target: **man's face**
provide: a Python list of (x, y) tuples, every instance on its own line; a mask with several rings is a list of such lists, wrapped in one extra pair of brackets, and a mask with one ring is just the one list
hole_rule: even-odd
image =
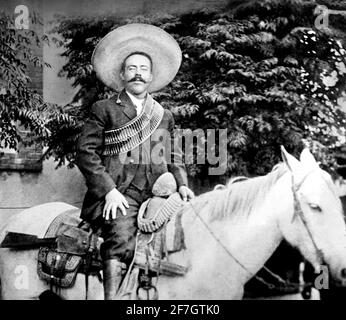
[(124, 86), (127, 91), (136, 96), (141, 96), (145, 95), (150, 84), (152, 80), (151, 66), (151, 62), (147, 57), (140, 54), (134, 54), (126, 59), (124, 71), (121, 74), (121, 78), (124, 82)]

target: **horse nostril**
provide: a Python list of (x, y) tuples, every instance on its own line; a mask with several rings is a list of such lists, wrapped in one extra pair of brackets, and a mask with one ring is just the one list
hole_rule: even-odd
[(345, 268), (341, 270), (341, 276), (342, 278), (346, 278), (346, 268)]

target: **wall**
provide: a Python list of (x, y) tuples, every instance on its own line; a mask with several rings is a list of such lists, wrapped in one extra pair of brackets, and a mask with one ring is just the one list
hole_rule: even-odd
[(56, 164), (52, 159), (44, 161), (42, 171), (38, 173), (29, 172), (7, 171), (0, 171), (0, 226), (4, 220), (11, 214), (32, 206), (48, 202), (61, 201), (80, 207), (84, 195), (86, 191), (84, 180), (77, 168), (70, 169), (63, 167), (55, 170)]
[[(24, 146), (23, 143), (18, 143), (18, 152), (10, 149), (0, 149), (0, 172), (11, 170), (23, 171), (34, 172), (40, 172), (42, 169), (42, 163), (41, 159), (43, 154), (42, 152), (42, 148), (34, 145), (34, 144)], [(24, 141), (29, 142), (33, 134), (28, 130), (20, 129), (20, 135)]]

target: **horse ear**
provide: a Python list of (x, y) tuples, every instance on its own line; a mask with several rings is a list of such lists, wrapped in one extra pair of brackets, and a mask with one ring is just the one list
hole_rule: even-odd
[(314, 157), (311, 153), (309, 149), (307, 148), (303, 148), (305, 149), (301, 152), (300, 159), (300, 160), (304, 167), (311, 169), (314, 168), (319, 168), (319, 166)]
[(301, 168), (301, 164), (295, 157), (288, 153), (284, 147), (282, 145), (281, 147), (281, 152), (282, 158), (284, 162), (287, 166), (291, 172), (296, 172), (300, 170)]

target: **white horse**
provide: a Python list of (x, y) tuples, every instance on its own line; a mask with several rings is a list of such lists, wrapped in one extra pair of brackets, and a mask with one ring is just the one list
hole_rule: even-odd
[[(188, 263), (189, 269), (186, 275), (181, 277), (172, 277), (160, 276), (156, 285), (160, 299), (242, 299), (244, 284), (257, 273), (273, 253), (283, 239), (287, 240), (291, 245), (299, 249), (303, 256), (317, 269), (323, 264), (327, 265), (333, 277), (341, 281), (346, 275), (346, 229), (341, 204), (329, 174), (320, 169), (310, 152), (306, 148), (302, 153), (299, 161), (282, 149), (284, 163), (267, 175), (229, 184), (223, 189), (214, 190), (199, 196), (185, 206), (182, 220), (185, 236), (186, 249), (173, 255), (172, 261), (183, 265)], [(0, 248), (0, 265), (1, 295), (3, 299), (35, 299), (44, 291), (50, 286), (40, 280), (37, 275), (37, 250), (19, 251)], [(42, 237), (52, 220), (61, 213), (74, 207), (61, 203), (47, 203), (24, 211), (12, 217), (2, 229), (0, 236), (2, 242), (5, 230), (34, 234)], [(74, 286), (60, 291), (61, 297), (65, 299), (85, 299), (85, 287), (84, 276), (79, 274)], [(96, 277), (90, 277), (88, 297), (92, 299), (103, 299), (103, 286)]]

